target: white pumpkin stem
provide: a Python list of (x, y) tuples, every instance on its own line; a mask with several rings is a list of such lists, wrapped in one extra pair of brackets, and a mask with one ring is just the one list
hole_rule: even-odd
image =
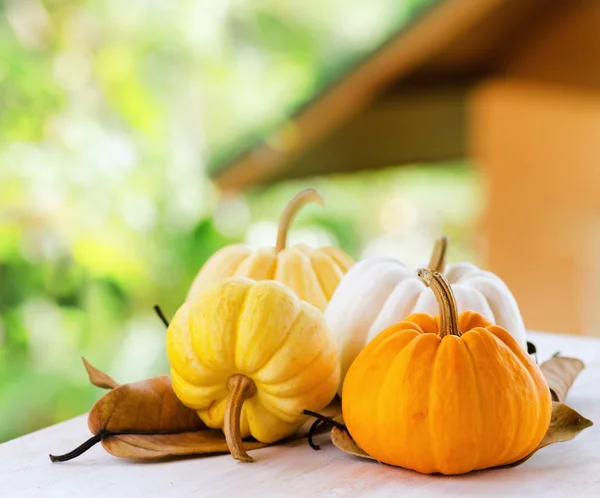
[(299, 210), (305, 205), (311, 202), (317, 202), (321, 205), (324, 205), (324, 199), (313, 189), (305, 189), (300, 192), (288, 203), (281, 216), (278, 229), (277, 240), (275, 248), (275, 252), (278, 253), (286, 248), (287, 234), (291, 223)]
[(228, 385), (229, 393), (225, 412), (224, 423), (224, 432), (226, 440), (230, 453), (236, 460), (246, 462), (252, 462), (255, 460), (248, 455), (243, 445), (241, 434), (241, 413), (244, 402), (256, 394), (257, 390), (253, 381), (247, 376), (240, 374), (234, 374), (228, 380)]
[(441, 273), (427, 269), (420, 269), (417, 273), (418, 275), (432, 291), (438, 303), (440, 320), (439, 329), (439, 336), (442, 338), (448, 335), (462, 336), (462, 333), (459, 328), (458, 321), (458, 313), (457, 306), (454, 294), (449, 283)]
[(429, 269), (438, 272), (443, 272), (445, 265), (446, 254), (449, 240), (447, 236), (443, 236), (435, 242), (434, 249), (429, 263), (427, 267)]

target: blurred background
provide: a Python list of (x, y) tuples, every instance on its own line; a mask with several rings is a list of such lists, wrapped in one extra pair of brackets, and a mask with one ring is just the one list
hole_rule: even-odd
[[(539, 164), (557, 181), (538, 197), (563, 213), (552, 192), (569, 190), (570, 182), (555, 176), (561, 167), (547, 160), (548, 145), (562, 143), (577, 120), (579, 146), (597, 143), (597, 121), (586, 114), (589, 84), (582, 97), (559, 77), (577, 75), (578, 66), (548, 74), (528, 73), (528, 47), (557, 27), (541, 29), (566, 18), (547, 8), (548, 18), (532, 36), (531, 15), (539, 17), (539, 1), (513, 2), (499, 14), (494, 9), (503, 2), (451, 0), (282, 0), (170, 0), (5, 0), (0, 7), (0, 443), (87, 411), (101, 393), (89, 385), (79, 357), (83, 356), (122, 383), (168, 372), (163, 326), (151, 309), (158, 302), (169, 318), (180, 305), (196, 272), (213, 252), (226, 244), (244, 242), (254, 246), (274, 245), (277, 220), (286, 202), (301, 188), (316, 187), (328, 205), (307, 207), (294, 223), (289, 242), (339, 246), (355, 258), (387, 253), (415, 265), (427, 261), (434, 239), (444, 233), (451, 237), (450, 261), (469, 260), (498, 270), (525, 300), (532, 294), (522, 270), (562, 272), (548, 255), (538, 257), (536, 246), (548, 247), (554, 239), (530, 233), (528, 226), (542, 226), (561, 240), (556, 253), (563, 263), (580, 260), (565, 242), (560, 223), (571, 226), (576, 212), (556, 225), (542, 208), (527, 218), (522, 195), (534, 198), (530, 185), (539, 185)], [(525, 303), (533, 327), (552, 331), (590, 333), (578, 325), (566, 331), (561, 318), (546, 320), (547, 300), (539, 295)], [(556, 116), (541, 112), (557, 108), (565, 128), (554, 141), (545, 136), (519, 143)], [(582, 268), (575, 281), (562, 279), (564, 293), (582, 285)], [(590, 157), (579, 150), (570, 167), (590, 164)], [(531, 102), (530, 93), (538, 99), (526, 116), (519, 101)], [(489, 75), (518, 78), (500, 83)], [(533, 166), (527, 174), (522, 157)]]

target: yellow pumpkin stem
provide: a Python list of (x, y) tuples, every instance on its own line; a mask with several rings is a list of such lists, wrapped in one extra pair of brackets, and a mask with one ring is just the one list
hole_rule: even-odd
[(246, 462), (254, 462), (253, 458), (249, 456), (244, 448), (241, 435), (241, 413), (244, 402), (256, 394), (257, 390), (253, 381), (247, 376), (240, 374), (235, 374), (229, 378), (228, 383), (229, 395), (228, 395), (224, 421), (224, 432), (227, 444), (231, 454), (236, 460)]
[(427, 269), (420, 269), (417, 273), (420, 278), (430, 287), (438, 303), (440, 320), (439, 327), (439, 336), (442, 338), (448, 335), (452, 335), (461, 336), (462, 334), (458, 325), (458, 312), (455, 297), (449, 283), (441, 273)]
[(324, 205), (324, 199), (313, 189), (305, 189), (300, 192), (289, 202), (284, 210), (280, 219), (278, 230), (277, 240), (275, 248), (275, 252), (277, 253), (285, 249), (286, 245), (288, 231), (292, 221), (301, 208), (308, 203), (313, 202), (317, 202), (322, 205)]
[(429, 263), (427, 268), (434, 271), (439, 272), (443, 272), (445, 265), (445, 261), (448, 243), (448, 236), (444, 236), (436, 241), (432, 255)]

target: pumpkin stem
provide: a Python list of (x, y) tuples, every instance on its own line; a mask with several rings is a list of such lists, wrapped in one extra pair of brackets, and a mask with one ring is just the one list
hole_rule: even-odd
[(227, 444), (231, 454), (236, 460), (246, 462), (252, 462), (255, 460), (248, 455), (243, 446), (240, 423), (241, 423), (241, 413), (244, 402), (256, 394), (257, 390), (253, 381), (247, 376), (240, 374), (234, 374), (229, 378), (228, 383), (229, 395), (228, 395), (224, 421), (224, 431)]
[(437, 301), (439, 308), (439, 336), (442, 338), (448, 335), (452, 335), (461, 336), (462, 334), (458, 325), (458, 312), (455, 297), (450, 285), (441, 273), (427, 269), (419, 269), (417, 274), (431, 289)]
[(299, 210), (308, 203), (313, 202), (317, 202), (321, 205), (325, 204), (323, 198), (313, 189), (305, 189), (300, 192), (288, 203), (281, 216), (278, 229), (277, 240), (275, 248), (275, 252), (278, 253), (286, 248), (287, 235), (290, 225)]
[(427, 267), (432, 270), (438, 272), (443, 272), (445, 265), (445, 261), (448, 243), (448, 236), (444, 236), (435, 241), (434, 249), (429, 263)]

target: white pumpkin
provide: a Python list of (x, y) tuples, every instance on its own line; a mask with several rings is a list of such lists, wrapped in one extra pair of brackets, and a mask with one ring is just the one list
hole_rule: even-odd
[[(430, 288), (417, 276), (417, 272), (395, 259), (382, 257), (373, 257), (361, 261), (353, 266), (341, 280), (326, 309), (325, 316), (327, 323), (337, 339), (342, 374), (338, 393), (341, 394), (341, 387), (347, 371), (358, 354), (377, 334), (413, 313), (423, 312), (434, 316), (438, 314), (437, 302)], [(481, 313), (494, 323), (508, 330), (523, 348), (527, 350), (524, 324), (516, 301), (505, 283), (493, 273), (481, 270), (471, 263), (461, 263), (446, 266), (444, 262), (448, 238), (444, 237), (437, 241), (429, 268), (442, 272), (453, 288), (459, 312), (474, 311)]]

